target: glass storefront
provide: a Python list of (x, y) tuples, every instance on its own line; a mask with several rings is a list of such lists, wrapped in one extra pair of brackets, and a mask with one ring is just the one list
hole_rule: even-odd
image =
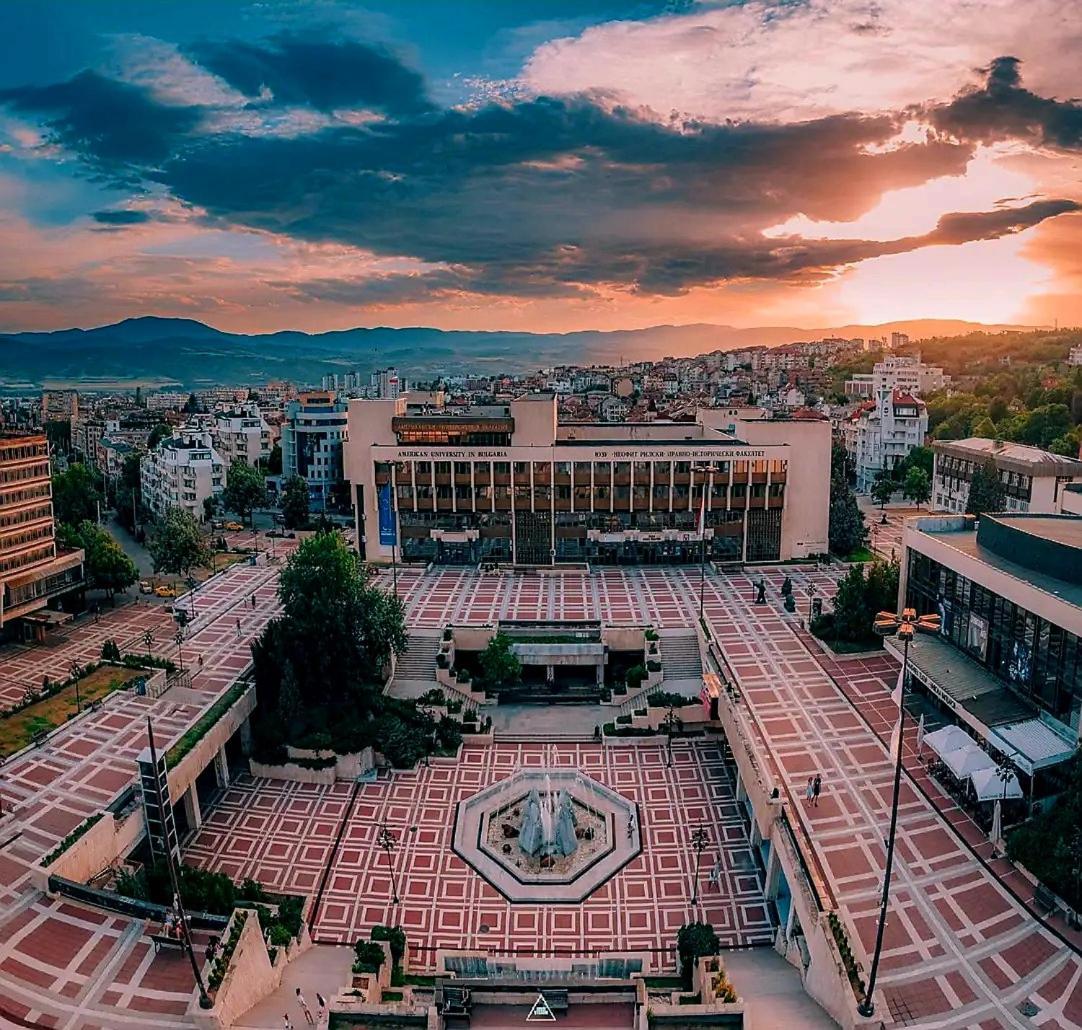
[(911, 551), (909, 556), (906, 604), (921, 612), (938, 613), (942, 621), (942, 636), (1077, 734), (1082, 707), (1082, 638), (1001, 597), (919, 552)]

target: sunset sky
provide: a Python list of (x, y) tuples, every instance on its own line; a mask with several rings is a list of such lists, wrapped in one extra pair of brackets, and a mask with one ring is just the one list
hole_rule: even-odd
[(192, 317), (234, 331), (400, 325), (551, 331), (698, 322), (811, 327), (925, 317), (1082, 325), (1082, 0), (796, 0), (740, 3), (583, 0), (345, 2), (341, 0), (0, 2), (0, 331), (95, 325), (144, 314)]

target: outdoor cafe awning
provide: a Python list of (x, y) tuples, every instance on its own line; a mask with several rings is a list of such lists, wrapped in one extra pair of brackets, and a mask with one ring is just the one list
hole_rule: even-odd
[(994, 771), (997, 767), (995, 761), (975, 744), (971, 744), (948, 753), (942, 756), (943, 762), (956, 778), (961, 779), (969, 778), (974, 773), (983, 769), (990, 769)]
[(1005, 780), (1001, 775), (998, 767), (978, 769), (969, 776), (979, 801), (984, 801), (1021, 799), (1024, 795), (1016, 775), (1012, 772), (1008, 772)]
[(931, 748), (933, 752), (941, 758), (950, 753), (964, 747), (973, 745), (974, 741), (972, 737), (956, 725), (947, 725), (933, 732), (927, 733), (923, 739), (923, 744)]
[(993, 747), (1007, 755), (1010, 761), (1025, 773), (1031, 775), (1036, 771), (1069, 760), (1075, 752), (1076, 746), (1051, 728), (1047, 723), (1040, 719), (1031, 719), (1024, 721), (998, 726), (990, 733), (989, 742)]

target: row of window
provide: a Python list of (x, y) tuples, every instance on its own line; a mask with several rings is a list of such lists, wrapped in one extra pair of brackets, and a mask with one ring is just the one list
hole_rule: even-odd
[(0, 467), (0, 484), (17, 483), (33, 479), (38, 479), (49, 476), (49, 464), (47, 460), (24, 466), (12, 467)]
[(47, 502), (14, 510), (0, 509), (0, 528), (6, 528), (24, 524), (35, 521), (52, 518), (52, 509), (51, 504)]
[[(695, 507), (701, 503), (703, 491), (697, 488), (693, 494), (688, 486), (655, 486), (652, 491), (648, 486), (596, 485), (592, 487), (559, 485), (554, 488), (536, 484), (532, 487), (525, 485), (484, 485), (473, 487), (466, 485), (420, 485), (399, 484), (396, 489), (399, 506), (423, 505), (432, 501), (454, 499), (461, 504), (489, 507), (495, 502), (508, 501), (512, 496), (524, 507), (530, 506), (531, 495), (535, 504), (547, 504), (554, 498), (559, 501), (570, 501), (574, 495), (575, 503), (585, 507), (598, 503), (605, 505), (613, 501), (626, 504), (632, 500), (645, 503), (652, 499), (657, 506), (668, 507), (671, 499), (674, 507)], [(749, 495), (752, 499), (779, 498), (784, 496), (785, 483), (757, 484), (733, 483), (731, 487), (724, 485), (709, 490), (710, 504), (725, 504), (727, 497), (734, 503), (744, 501)]]
[[(532, 462), (535, 481), (539, 478), (547, 480), (553, 472), (558, 476), (570, 476), (573, 464), (577, 473), (587, 472), (592, 468), (594, 479), (609, 479), (611, 475), (629, 476), (633, 473), (636, 480), (649, 480), (652, 467), (655, 480), (675, 475), (690, 475), (693, 468), (700, 469), (700, 463), (660, 461), (572, 462)], [(472, 467), (476, 476), (488, 476), (490, 463), (495, 476), (508, 476), (513, 471), (516, 479), (529, 476), (531, 463), (522, 461), (510, 462), (422, 461), (412, 462), (400, 461), (395, 463), (397, 479), (409, 479), (412, 467), (418, 477), (436, 475), (470, 475)], [(720, 461), (709, 464), (715, 478), (728, 476), (731, 464), (735, 474), (745, 475), (749, 472), (758, 475), (783, 475), (786, 471), (787, 462), (780, 460), (757, 460), (753, 461)], [(386, 466), (381, 464), (377, 466), (377, 474), (386, 471)], [(705, 474), (700, 471), (696, 471), (697, 478)]]

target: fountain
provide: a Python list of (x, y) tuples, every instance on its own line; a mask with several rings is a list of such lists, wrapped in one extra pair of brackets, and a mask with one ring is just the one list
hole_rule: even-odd
[(557, 755), (543, 756), (541, 767), (519, 765), (510, 776), (491, 785), (459, 803), (453, 838), (453, 850), (511, 901), (581, 900), (640, 852), (641, 839), (637, 830), (624, 834), (624, 825), (635, 826), (634, 806), (619, 793), (579, 771), (561, 764)]

